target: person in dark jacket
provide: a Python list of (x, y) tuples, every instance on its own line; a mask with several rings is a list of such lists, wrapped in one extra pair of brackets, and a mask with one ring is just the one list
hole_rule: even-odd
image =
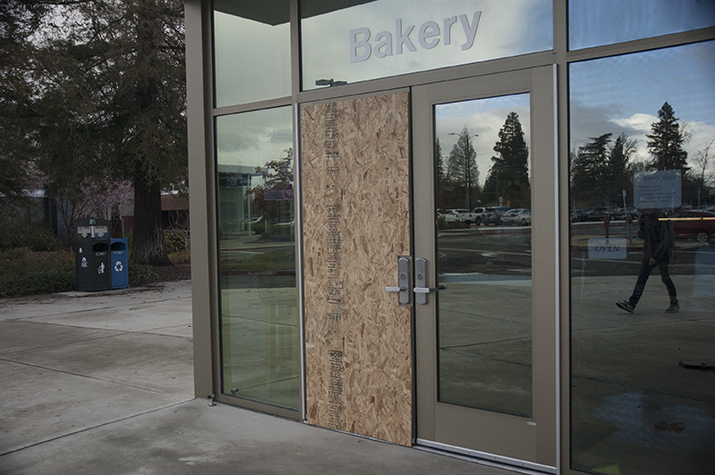
[(655, 267), (659, 269), (662, 281), (666, 286), (671, 303), (665, 312), (677, 312), (679, 308), (676, 289), (669, 273), (669, 267), (672, 243), (668, 220), (664, 219), (663, 213), (656, 209), (645, 209), (639, 218), (639, 230), (638, 235), (643, 238), (643, 256), (637, 281), (631, 297), (627, 300), (615, 303), (618, 307), (628, 312), (633, 312), (641, 297), (650, 274)]

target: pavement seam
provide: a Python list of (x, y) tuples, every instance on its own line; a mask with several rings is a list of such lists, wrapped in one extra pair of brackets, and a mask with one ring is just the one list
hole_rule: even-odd
[[(145, 301), (139, 303), (133, 302), (129, 305), (119, 305), (99, 307), (95, 307), (86, 309), (70, 311), (63, 311), (40, 315), (29, 316), (27, 317), (10, 318), (6, 319), (11, 321), (18, 320), (29, 320), (37, 318), (41, 318), (55, 316), (59, 314), (68, 315), (74, 315), (89, 312), (94, 312), (98, 310), (117, 309), (129, 307), (133, 307), (137, 305), (143, 305), (159, 303), (177, 300), (180, 300), (180, 298), (173, 297), (171, 298), (157, 300)], [(49, 303), (45, 305), (53, 305)]]
[(197, 398), (193, 398), (175, 403), (128, 416), (72, 432), (38, 442), (20, 448), (14, 449), (4, 453), (0, 453), (0, 458), (8, 455), (51, 442), (92, 430), (138, 417), (146, 415), (166, 409), (183, 405), (192, 401)]
[(82, 326), (61, 324), (49, 322), (20, 322), (43, 325), (49, 325), (61, 327), (80, 328), (78, 329), (105, 331), (114, 332), (118, 334), (112, 335), (99, 336), (94, 338), (81, 339), (74, 341), (47, 345), (8, 351), (0, 354), (0, 359), (1, 357), (27, 351), (31, 351), (41, 349), (49, 349), (69, 345), (119, 337), (134, 334), (144, 334), (154, 336), (160, 336), (178, 338), (191, 339), (191, 337), (161, 333), (157, 333), (157, 331), (167, 329), (184, 327), (184, 324), (139, 331), (135, 331)]
[(0, 356), (0, 361), (46, 370), (70, 375), (88, 379), (90, 380), (104, 382), (131, 388), (145, 392), (164, 396), (167, 395), (164, 391), (156, 390), (134, 385), (125, 381), (108, 379), (74, 372), (45, 366), (36, 364), (17, 361)]

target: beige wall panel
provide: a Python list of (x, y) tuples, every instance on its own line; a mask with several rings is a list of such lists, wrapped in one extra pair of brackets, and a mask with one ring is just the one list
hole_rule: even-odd
[(411, 446), (413, 434), (412, 419), (412, 328), (411, 307), (399, 306), (397, 293), (386, 293), (385, 286), (397, 286), (397, 262), (399, 256), (410, 255), (409, 146), (409, 97), (407, 92), (303, 107), (301, 111), (301, 154), (303, 221), (307, 419), (310, 424), (347, 431)]

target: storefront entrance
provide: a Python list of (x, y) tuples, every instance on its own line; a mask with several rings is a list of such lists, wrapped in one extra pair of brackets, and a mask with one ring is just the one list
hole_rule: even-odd
[(556, 171), (554, 128), (554, 68), (546, 67), (413, 88), (414, 206), (414, 234), (417, 443), (450, 450), (555, 474), (557, 454), (557, 333), (558, 311)]

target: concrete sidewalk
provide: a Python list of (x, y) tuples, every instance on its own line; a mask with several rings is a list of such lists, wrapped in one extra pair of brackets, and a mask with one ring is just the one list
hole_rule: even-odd
[(75, 292), (38, 297), (0, 300), (0, 474), (106, 474), (313, 474), (336, 473), (367, 474), (456, 474), (505, 475), (511, 472), (440, 454), (378, 442), (223, 405), (209, 407), (206, 400), (193, 398), (191, 290), (189, 281), (91, 294)]

